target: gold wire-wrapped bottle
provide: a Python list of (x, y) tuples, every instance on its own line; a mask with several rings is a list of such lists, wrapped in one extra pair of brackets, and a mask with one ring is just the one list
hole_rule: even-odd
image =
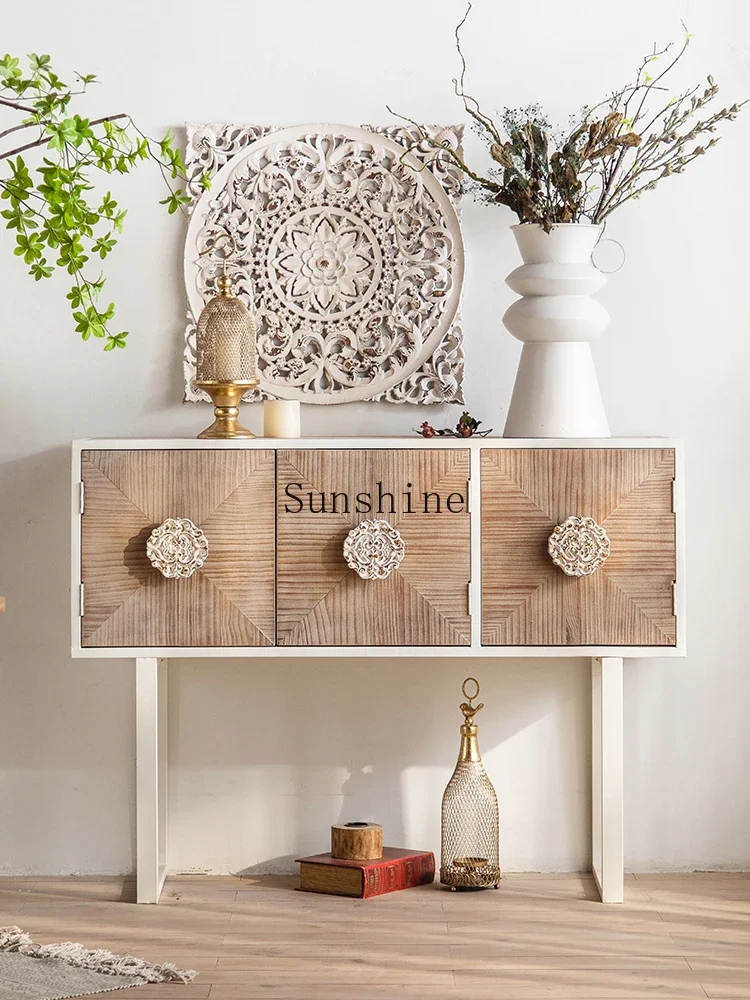
[[(499, 887), (501, 872), (499, 861), (499, 813), (496, 793), (483, 765), (477, 739), (478, 728), (473, 719), (484, 704), (472, 705), (479, 692), (479, 685), (475, 678), (466, 678), (461, 689), (467, 701), (460, 705), (465, 721), (460, 727), (461, 739), (459, 755), (455, 770), (444, 792), (442, 803), (442, 830), (440, 881), (454, 890), (460, 887)], [(477, 686), (474, 695), (470, 697), (466, 689), (469, 682)]]

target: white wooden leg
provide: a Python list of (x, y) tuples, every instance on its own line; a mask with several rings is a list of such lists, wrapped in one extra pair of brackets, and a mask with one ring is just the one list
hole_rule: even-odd
[(136, 663), (136, 840), (137, 862), (137, 903), (158, 903), (166, 874), (167, 852), (166, 836), (167, 818), (167, 662), (151, 658), (137, 658)]
[(603, 903), (620, 903), (624, 901), (623, 856), (623, 661), (621, 657), (592, 658), (592, 869)]

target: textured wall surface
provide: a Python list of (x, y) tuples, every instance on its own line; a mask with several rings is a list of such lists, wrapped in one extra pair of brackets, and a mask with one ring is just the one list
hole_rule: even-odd
[[(36, 284), (26, 276), (7, 232), (0, 233), (2, 360), (0, 367), (0, 590), (9, 602), (0, 627), (0, 873), (110, 873), (131, 871), (134, 861), (134, 670), (132, 661), (71, 661), (68, 653), (69, 441), (76, 436), (191, 436), (207, 423), (207, 410), (181, 406), (180, 356), (185, 304), (180, 275), (184, 223), (156, 204), (163, 195), (157, 170), (145, 169), (111, 186), (129, 209), (125, 233), (107, 268), (122, 327), (131, 331), (128, 349), (109, 354), (77, 340), (66, 310), (64, 278)], [(600, 294), (613, 322), (594, 352), (614, 434), (684, 436), (688, 458), (689, 658), (632, 661), (626, 669), (626, 861), (631, 870), (750, 867), (750, 749), (746, 642), (748, 534), (739, 532), (749, 481), (747, 258), (748, 200), (736, 182), (750, 155), (750, 111), (708, 157), (611, 218), (607, 232), (625, 245), (628, 262)], [(461, 663), (444, 660), (174, 661), (170, 692), (171, 737), (170, 830), (173, 867), (184, 870), (286, 870), (296, 854), (325, 849), (330, 823), (365, 817), (383, 822), (388, 843), (438, 849), (440, 796), (457, 754)], [(133, 0), (126, 10), (88, 0), (67, 5), (39, 0), (4, 13), (3, 47), (13, 53), (50, 52), (61, 71), (97, 72), (102, 80), (87, 105), (90, 115), (127, 111), (151, 134), (191, 121), (364, 122), (387, 121), (386, 103), (429, 122), (462, 120), (450, 82), (458, 67), (451, 36), (464, 4), (447, 0), (225, 2), (219, 12), (191, 0), (178, 7)], [(489, 108), (542, 102), (559, 121), (627, 80), (654, 40), (680, 39), (682, 17), (696, 36), (675, 86), (714, 72), (729, 103), (750, 94), (750, 11), (737, 0), (633, 0), (626, 9), (595, 2), (500, 4), (477, 0), (465, 35), (470, 87)], [(584, 660), (478, 661), (472, 670), (482, 681), (481, 743), (502, 804), (502, 863), (509, 869), (571, 870), (586, 867), (589, 850), (589, 673)], [(468, 202), (463, 215), (468, 258), (464, 300), (467, 401), (486, 424), (502, 429), (520, 347), (500, 325), (511, 296), (503, 278), (518, 263), (507, 210)], [(459, 413), (359, 404), (342, 408), (302, 408), (307, 434), (407, 434), (424, 418), (452, 424)], [(255, 407), (245, 419), (259, 431), (263, 414)], [(471, 155), (483, 155), (476, 137), (468, 134)]]

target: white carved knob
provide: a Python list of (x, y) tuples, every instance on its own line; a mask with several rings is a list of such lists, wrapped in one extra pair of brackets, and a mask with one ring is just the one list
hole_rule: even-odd
[(405, 544), (398, 530), (390, 525), (386, 520), (365, 520), (350, 531), (344, 542), (343, 553), (348, 565), (358, 573), (361, 578), (370, 580), (387, 578), (393, 570), (397, 569), (405, 555)]
[(590, 575), (601, 567), (610, 554), (610, 541), (604, 529), (592, 517), (570, 516), (561, 524), (555, 527), (548, 540), (548, 551), (555, 565), (559, 567), (569, 576), (581, 577)]
[(187, 578), (203, 566), (208, 556), (208, 542), (205, 533), (188, 518), (169, 518), (151, 532), (146, 545), (146, 553), (153, 566), (168, 578)]

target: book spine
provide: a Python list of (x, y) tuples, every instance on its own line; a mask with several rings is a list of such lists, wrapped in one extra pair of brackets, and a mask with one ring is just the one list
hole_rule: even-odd
[(384, 861), (365, 866), (363, 870), (363, 889), (362, 898), (367, 898), (419, 885), (433, 883), (435, 874), (435, 860), (432, 853), (423, 855), (391, 861)]

